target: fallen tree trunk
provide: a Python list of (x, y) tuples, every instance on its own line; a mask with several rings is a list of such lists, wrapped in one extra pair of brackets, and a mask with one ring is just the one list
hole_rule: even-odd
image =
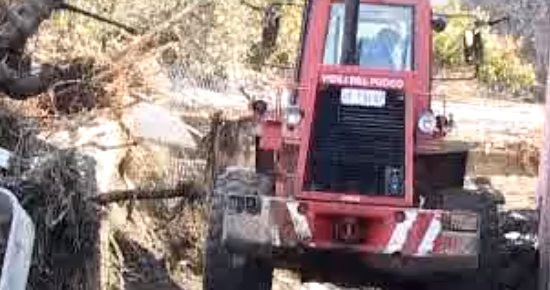
[(89, 199), (97, 204), (104, 205), (131, 200), (143, 200), (166, 199), (185, 197), (190, 202), (196, 202), (206, 198), (204, 187), (191, 183), (181, 185), (177, 188), (171, 189), (136, 190), (128, 190), (114, 191), (97, 195)]

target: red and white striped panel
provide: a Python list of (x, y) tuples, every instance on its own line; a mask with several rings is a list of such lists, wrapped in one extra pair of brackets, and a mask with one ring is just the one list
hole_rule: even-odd
[[(270, 208), (270, 224), (277, 225), (277, 234), (275, 246), (292, 245), (305, 242), (308, 246), (320, 249), (351, 248), (364, 253), (400, 254), (405, 256), (428, 257), (434, 255), (461, 256), (471, 256), (477, 254), (478, 234), (476, 230), (477, 219), (472, 223), (470, 215), (461, 212), (453, 213), (454, 220), (449, 220), (450, 212), (435, 210), (428, 210), (391, 208), (355, 206), (346, 205), (335, 208), (332, 203), (309, 203), (310, 207), (308, 216), (302, 215), (298, 210), (298, 201), (277, 200), (273, 199)], [(358, 217), (366, 221), (365, 231), (366, 229), (365, 239), (362, 243), (346, 245), (334, 241), (332, 229), (335, 214), (341, 216), (346, 215)], [(397, 222), (396, 217), (398, 213), (404, 213), (404, 218), (401, 222)], [(452, 231), (454, 221), (461, 230), (459, 231)]]
[(440, 238), (443, 231), (442, 227), (441, 216), (438, 212), (433, 212), (413, 210), (403, 212), (405, 213), (405, 219), (402, 223), (397, 223), (393, 229), (389, 240), (384, 250), (384, 253), (389, 254), (401, 253), (407, 255), (424, 256), (432, 254), (436, 247), (436, 243), (439, 237)]

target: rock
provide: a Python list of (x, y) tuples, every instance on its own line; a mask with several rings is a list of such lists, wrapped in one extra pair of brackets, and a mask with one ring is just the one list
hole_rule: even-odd
[(197, 146), (197, 139), (201, 138), (200, 133), (186, 123), (174, 113), (167, 109), (157, 105), (141, 103), (123, 112), (122, 123), (126, 126), (133, 138), (165, 146), (176, 148), (180, 150), (194, 150)]

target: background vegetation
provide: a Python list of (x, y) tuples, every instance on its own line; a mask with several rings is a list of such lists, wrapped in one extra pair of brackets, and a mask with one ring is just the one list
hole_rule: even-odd
[[(523, 93), (530, 90), (536, 83), (535, 69), (533, 65), (523, 59), (521, 53), (522, 39), (509, 35), (503, 35), (496, 32), (490, 28), (485, 28), (483, 32), (485, 49), (485, 64), (481, 67), (479, 76), (480, 81), (499, 91), (509, 91), (514, 94)], [(436, 65), (440, 68), (450, 69), (452, 70), (464, 66), (462, 38), (465, 30), (473, 28), (473, 20), (465, 17), (451, 18), (448, 28), (442, 33), (436, 34), (434, 38), (435, 56)], [(472, 11), (465, 8), (459, 0), (452, 0), (447, 7), (438, 8), (438, 12), (458, 15), (471, 14), (475, 15), (481, 19), (488, 20), (492, 18), (489, 12), (478, 8)]]
[[(216, 80), (236, 79), (241, 80), (276, 70), (278, 74), (294, 66), (298, 52), (303, 0), (297, 0), (281, 8), (281, 32), (277, 40), (277, 47), (265, 60), (260, 56), (266, 52), (259, 49), (262, 34), (263, 14), (261, 10), (276, 0), (247, 0), (245, 5), (241, 0), (216, 1), (184, 19), (163, 33), (154, 44), (164, 63), (183, 67), (185, 75)], [(40, 48), (38, 57), (45, 60), (80, 57), (93, 57), (96, 62), (110, 63), (112, 55), (133, 40), (133, 36), (119, 29), (72, 13), (60, 13), (42, 28), (48, 33), (41, 33), (34, 43), (34, 47)], [(525, 41), (518, 37), (499, 33), (488, 27), (485, 31), (486, 61), (480, 71), (480, 81), (496, 91), (509, 93), (513, 95), (528, 94), (537, 83), (534, 65), (523, 59), (521, 53)], [(128, 0), (74, 0), (73, 4), (117, 20), (144, 32), (159, 24), (198, 0), (171, 0), (151, 2)], [(464, 69), (462, 49), (462, 33), (473, 25), (470, 18), (453, 18), (445, 32), (435, 35), (434, 42), (436, 71)], [(472, 13), (484, 19), (492, 17), (490, 12), (479, 8), (473, 11), (462, 4), (461, 0), (452, 0), (448, 6), (440, 8), (438, 12), (453, 13)]]

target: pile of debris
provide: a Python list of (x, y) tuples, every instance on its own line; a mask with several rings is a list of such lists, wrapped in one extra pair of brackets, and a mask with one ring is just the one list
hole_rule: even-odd
[[(137, 275), (128, 275), (144, 270), (143, 260), (150, 256), (148, 264), (160, 266), (155, 277), (177, 273), (187, 276), (201, 271), (203, 220), (205, 195), (200, 181), (204, 176), (204, 159), (192, 160), (194, 140), (201, 136), (181, 135), (192, 130), (163, 112), (154, 118), (161, 108), (150, 105), (141, 105), (127, 110), (122, 119), (95, 115), (52, 122), (49, 129), (37, 126), (27, 119), (7, 110), (0, 112), (0, 147), (11, 152), (10, 166), (1, 173), (0, 185), (14, 192), (36, 226), (35, 243), (28, 285), (28, 289), (97, 289), (106, 284), (115, 286), (141, 284), (149, 278), (149, 286), (159, 281), (146, 275), (136, 281)], [(179, 132), (158, 135), (151, 125), (170, 121), (164, 128), (180, 128)], [(136, 255), (137, 248), (151, 255)]]
[(12, 153), (8, 167), (3, 170), (0, 182), (3, 187), (12, 191), (18, 198), (23, 208), (27, 211), (35, 225), (36, 232), (28, 286), (28, 289), (91, 289), (96, 281), (99, 258), (97, 248), (97, 237), (99, 222), (99, 210), (86, 200), (96, 193), (94, 179), (89, 176), (93, 173), (94, 161), (80, 155), (74, 150), (59, 150), (44, 143), (37, 138), (37, 128), (32, 123), (7, 110), (5, 105), (0, 114), (0, 147)]

